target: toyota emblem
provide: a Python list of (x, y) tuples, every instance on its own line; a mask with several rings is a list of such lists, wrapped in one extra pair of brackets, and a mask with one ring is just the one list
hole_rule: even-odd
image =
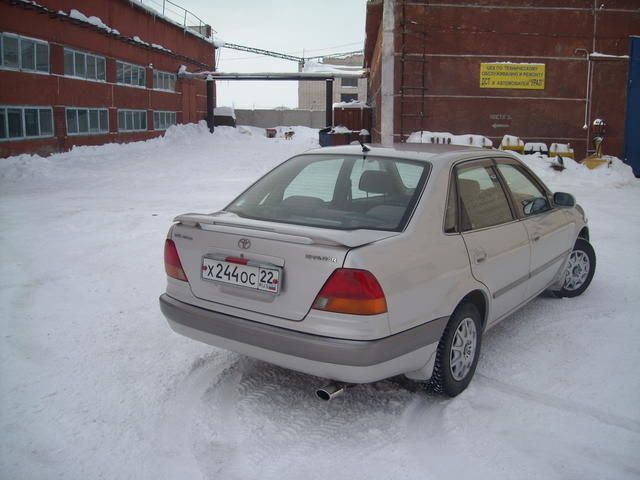
[(238, 241), (238, 246), (243, 249), (248, 249), (251, 247), (251, 243), (249, 239), (243, 238)]

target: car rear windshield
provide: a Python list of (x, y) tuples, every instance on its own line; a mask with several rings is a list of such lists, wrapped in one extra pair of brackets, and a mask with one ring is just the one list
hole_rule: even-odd
[(308, 154), (295, 157), (277, 167), (259, 180), (229, 205), (225, 210), (246, 218), (316, 227), (346, 230), (363, 229), (402, 231), (408, 221), (427, 179), (430, 168), (430, 163), (409, 160), (378, 157), (348, 156)]

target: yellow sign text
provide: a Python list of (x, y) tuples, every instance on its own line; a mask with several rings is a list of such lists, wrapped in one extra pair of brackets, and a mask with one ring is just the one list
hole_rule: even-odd
[(480, 68), (480, 88), (503, 89), (521, 89), (544, 90), (545, 86), (545, 64), (509, 63), (481, 63)]

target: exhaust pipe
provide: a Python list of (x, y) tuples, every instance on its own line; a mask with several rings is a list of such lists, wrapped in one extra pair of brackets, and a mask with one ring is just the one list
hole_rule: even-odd
[(332, 382), (327, 385), (317, 390), (316, 389), (316, 394), (319, 399), (324, 401), (328, 401), (332, 400), (343, 393), (348, 388), (352, 386), (352, 384), (348, 384), (335, 382)]

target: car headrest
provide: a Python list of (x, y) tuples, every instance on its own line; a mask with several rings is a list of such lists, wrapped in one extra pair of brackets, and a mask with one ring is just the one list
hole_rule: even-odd
[(283, 200), (282, 205), (285, 206), (295, 212), (307, 212), (315, 210), (324, 206), (324, 202), (320, 198), (314, 197), (297, 195), (293, 195)]
[(360, 190), (368, 193), (385, 194), (391, 194), (396, 192), (396, 187), (390, 173), (382, 171), (368, 170), (363, 172), (360, 178), (359, 185)]

